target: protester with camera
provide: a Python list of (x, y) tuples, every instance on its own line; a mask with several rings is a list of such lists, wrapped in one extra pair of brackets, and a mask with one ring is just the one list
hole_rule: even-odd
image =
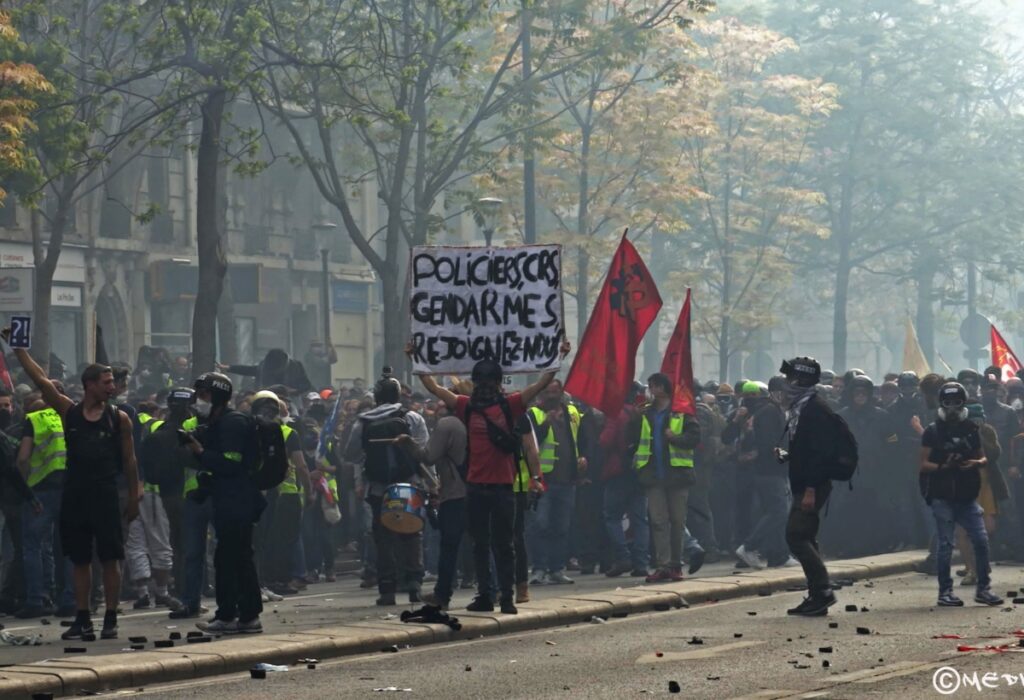
[(958, 524), (965, 530), (974, 550), (977, 581), (975, 602), (992, 606), (1001, 605), (1004, 601), (990, 590), (989, 544), (982, 509), (977, 501), (981, 486), (980, 470), (987, 465), (978, 425), (970, 420), (967, 405), (968, 393), (964, 386), (955, 382), (948, 382), (939, 389), (938, 420), (927, 427), (921, 439), (920, 466), (920, 483), (922, 495), (931, 508), (937, 528), (937, 563), (939, 587), (938, 606), (959, 607), (965, 603), (953, 593), (953, 582), (950, 572), (955, 528)]
[[(472, 370), (473, 392), (470, 397), (460, 396), (441, 386), (429, 375), (419, 376), (425, 388), (440, 399), (467, 426), (468, 456), (466, 473), (468, 529), (473, 541), (478, 594), (467, 609), (473, 611), (494, 611), (494, 603), (491, 586), (490, 561), (493, 552), (497, 570), (501, 613), (512, 614), (519, 612), (514, 603), (515, 559), (514, 535), (516, 510), (513, 484), (517, 476), (520, 441), (514, 425), (526, 413), (526, 409), (556, 376), (555, 372), (547, 372), (520, 392), (505, 395), (502, 390), (503, 368), (495, 360), (479, 360)], [(540, 476), (530, 479), (530, 490), (541, 490)], [(563, 359), (572, 348), (568, 341), (562, 341), (560, 351)], [(410, 344), (405, 350), (411, 355), (413, 348)]]

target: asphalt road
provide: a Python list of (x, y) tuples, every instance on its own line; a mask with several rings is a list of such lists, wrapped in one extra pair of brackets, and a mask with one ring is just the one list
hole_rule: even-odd
[[(267, 633), (293, 632), (313, 628), (367, 620), (377, 620), (386, 615), (396, 616), (403, 610), (421, 607), (407, 604), (386, 608), (375, 607), (376, 589), (360, 589), (358, 575), (340, 575), (337, 582), (310, 585), (303, 594), (287, 597), (281, 603), (267, 603), (261, 620)], [(0, 664), (21, 664), (63, 656), (64, 646), (87, 647), (91, 655), (116, 653), (130, 646), (129, 637), (147, 637), (149, 649), (156, 639), (166, 639), (171, 632), (192, 632), (198, 619), (169, 620), (165, 609), (134, 611), (130, 601), (122, 604), (123, 614), (119, 616), (119, 640), (84, 643), (60, 641), (60, 635), (64, 630), (57, 618), (26, 620), (0, 616), (0, 622), (13, 634), (40, 634), (42, 645), (29, 647), (0, 646)], [(600, 574), (584, 576), (573, 574), (577, 583), (571, 585), (530, 587), (535, 600), (578, 592), (602, 591), (638, 585), (643, 580), (626, 576), (612, 579)], [(737, 569), (729, 562), (705, 565), (696, 578), (728, 575)], [(457, 590), (452, 610), (471, 602), (474, 591)], [(203, 618), (211, 618), (216, 605), (211, 598), (203, 602), (211, 611)], [(102, 609), (93, 617), (97, 630), (102, 621)], [(432, 590), (432, 584), (424, 584), (424, 590)], [(403, 597), (399, 595), (398, 602), (404, 603)]]
[[(670, 694), (670, 682), (677, 682), (684, 697), (715, 698), (827, 697), (832, 698), (940, 698), (932, 683), (937, 671), (946, 667), (956, 669), (939, 679), (945, 683), (958, 682), (962, 688), (953, 697), (1022, 697), (1024, 686), (1024, 652), (1013, 633), (1022, 626), (1021, 609), (1008, 602), (1004, 608), (987, 608), (971, 603), (961, 609), (935, 608), (935, 580), (916, 573), (858, 583), (839, 592), (840, 603), (827, 618), (805, 619), (786, 617), (784, 610), (799, 601), (801, 594), (787, 593), (699, 605), (691, 609), (610, 619), (606, 624), (589, 624), (347, 658), (318, 664), (314, 671), (300, 665), (257, 681), (240, 674), (141, 690), (141, 694), (162, 698), (244, 698), (248, 700), (320, 697), (527, 698), (569, 697), (612, 698)], [(994, 576), (1000, 595), (1024, 585), (1024, 569), (997, 565)], [(1008, 653), (957, 651), (958, 645), (1004, 645), (1014, 646)], [(965, 684), (959, 672), (984, 683), (986, 673), (1017, 675), (991, 676), (979, 691)], [(407, 688), (411, 691), (381, 691), (377, 688)], [(963, 639), (936, 638), (940, 635), (961, 635)], [(857, 612), (846, 612), (845, 605), (857, 605)]]

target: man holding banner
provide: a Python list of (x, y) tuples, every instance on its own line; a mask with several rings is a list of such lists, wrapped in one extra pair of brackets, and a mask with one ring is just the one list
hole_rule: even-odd
[[(560, 253), (559, 246), (525, 246), (508, 248), (417, 247), (413, 251), (410, 271), (412, 336), (406, 350), (424, 386), (467, 426), (467, 463), (465, 467), (467, 526), (473, 541), (478, 594), (467, 610), (494, 611), (490, 566), (492, 552), (496, 563), (501, 613), (517, 614), (514, 595), (515, 571), (515, 502), (513, 484), (517, 476), (520, 439), (515, 427), (533, 401), (555, 377), (562, 360), (571, 348), (563, 338)], [(463, 373), (470, 369), (473, 385), (471, 396), (460, 396), (437, 384), (431, 374)], [(505, 372), (544, 372), (539, 380), (521, 391), (505, 395), (502, 388)], [(531, 474), (529, 491), (542, 491), (540, 474)]]

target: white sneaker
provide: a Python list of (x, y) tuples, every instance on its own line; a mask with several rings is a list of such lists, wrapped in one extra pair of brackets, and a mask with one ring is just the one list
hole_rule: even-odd
[(529, 585), (533, 585), (538, 586), (547, 584), (548, 582), (546, 573), (541, 571), (534, 571), (533, 575), (530, 581), (529, 580)]
[(270, 600), (267, 589), (261, 589), (261, 598), (263, 603), (268, 603), (271, 601)]
[(261, 591), (263, 598), (263, 602), (280, 602), (284, 600), (284, 597), (278, 594), (277, 594), (265, 587), (262, 587)]
[(794, 558), (795, 557), (790, 556), (784, 563), (779, 566), (782, 567), (800, 567), (801, 565), (799, 561)]
[(736, 556), (753, 569), (764, 569), (767, 565), (765, 560), (759, 553), (751, 551), (747, 551), (742, 544), (735, 552)]
[(236, 621), (226, 621), (214, 619), (210, 621), (197, 623), (196, 627), (202, 631), (214, 634), (232, 634), (238, 632), (238, 625)]

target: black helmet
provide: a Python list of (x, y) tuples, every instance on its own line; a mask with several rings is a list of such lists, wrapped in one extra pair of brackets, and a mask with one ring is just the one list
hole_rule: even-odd
[(474, 383), (491, 380), (496, 383), (501, 383), (503, 376), (503, 371), (501, 365), (496, 361), (489, 359), (485, 359), (477, 362), (472, 369), (471, 378)]
[(951, 408), (962, 407), (966, 405), (968, 397), (967, 392), (963, 385), (957, 382), (948, 382), (940, 388), (938, 395), (938, 401), (941, 408)]
[(192, 388), (184, 387), (175, 387), (168, 392), (166, 399), (169, 408), (192, 406), (196, 399), (196, 392)]
[(374, 398), (378, 405), (397, 403), (401, 401), (402, 386), (398, 379), (388, 376), (384, 376), (375, 384), (373, 392)]
[(848, 387), (851, 392), (858, 389), (864, 389), (871, 393), (874, 391), (874, 383), (872, 379), (865, 374), (853, 376), (849, 382)]
[(896, 382), (899, 388), (903, 389), (906, 388), (916, 388), (920, 385), (920, 380), (916, 372), (910, 371), (904, 371), (899, 374)]
[(981, 376), (980, 373), (973, 369), (962, 369), (957, 375), (957, 381), (961, 384), (969, 383), (980, 384), (981, 380)]
[(818, 384), (821, 376), (821, 370), (820, 365), (815, 359), (807, 357), (797, 357), (790, 360), (783, 361), (779, 371), (789, 380), (795, 380), (798, 386), (809, 387)]
[(216, 405), (225, 404), (229, 402), (233, 394), (233, 386), (231, 381), (226, 375), (216, 372), (208, 372), (199, 376), (194, 383), (194, 387), (197, 392), (204, 390), (210, 391), (212, 399), (212, 403)]

